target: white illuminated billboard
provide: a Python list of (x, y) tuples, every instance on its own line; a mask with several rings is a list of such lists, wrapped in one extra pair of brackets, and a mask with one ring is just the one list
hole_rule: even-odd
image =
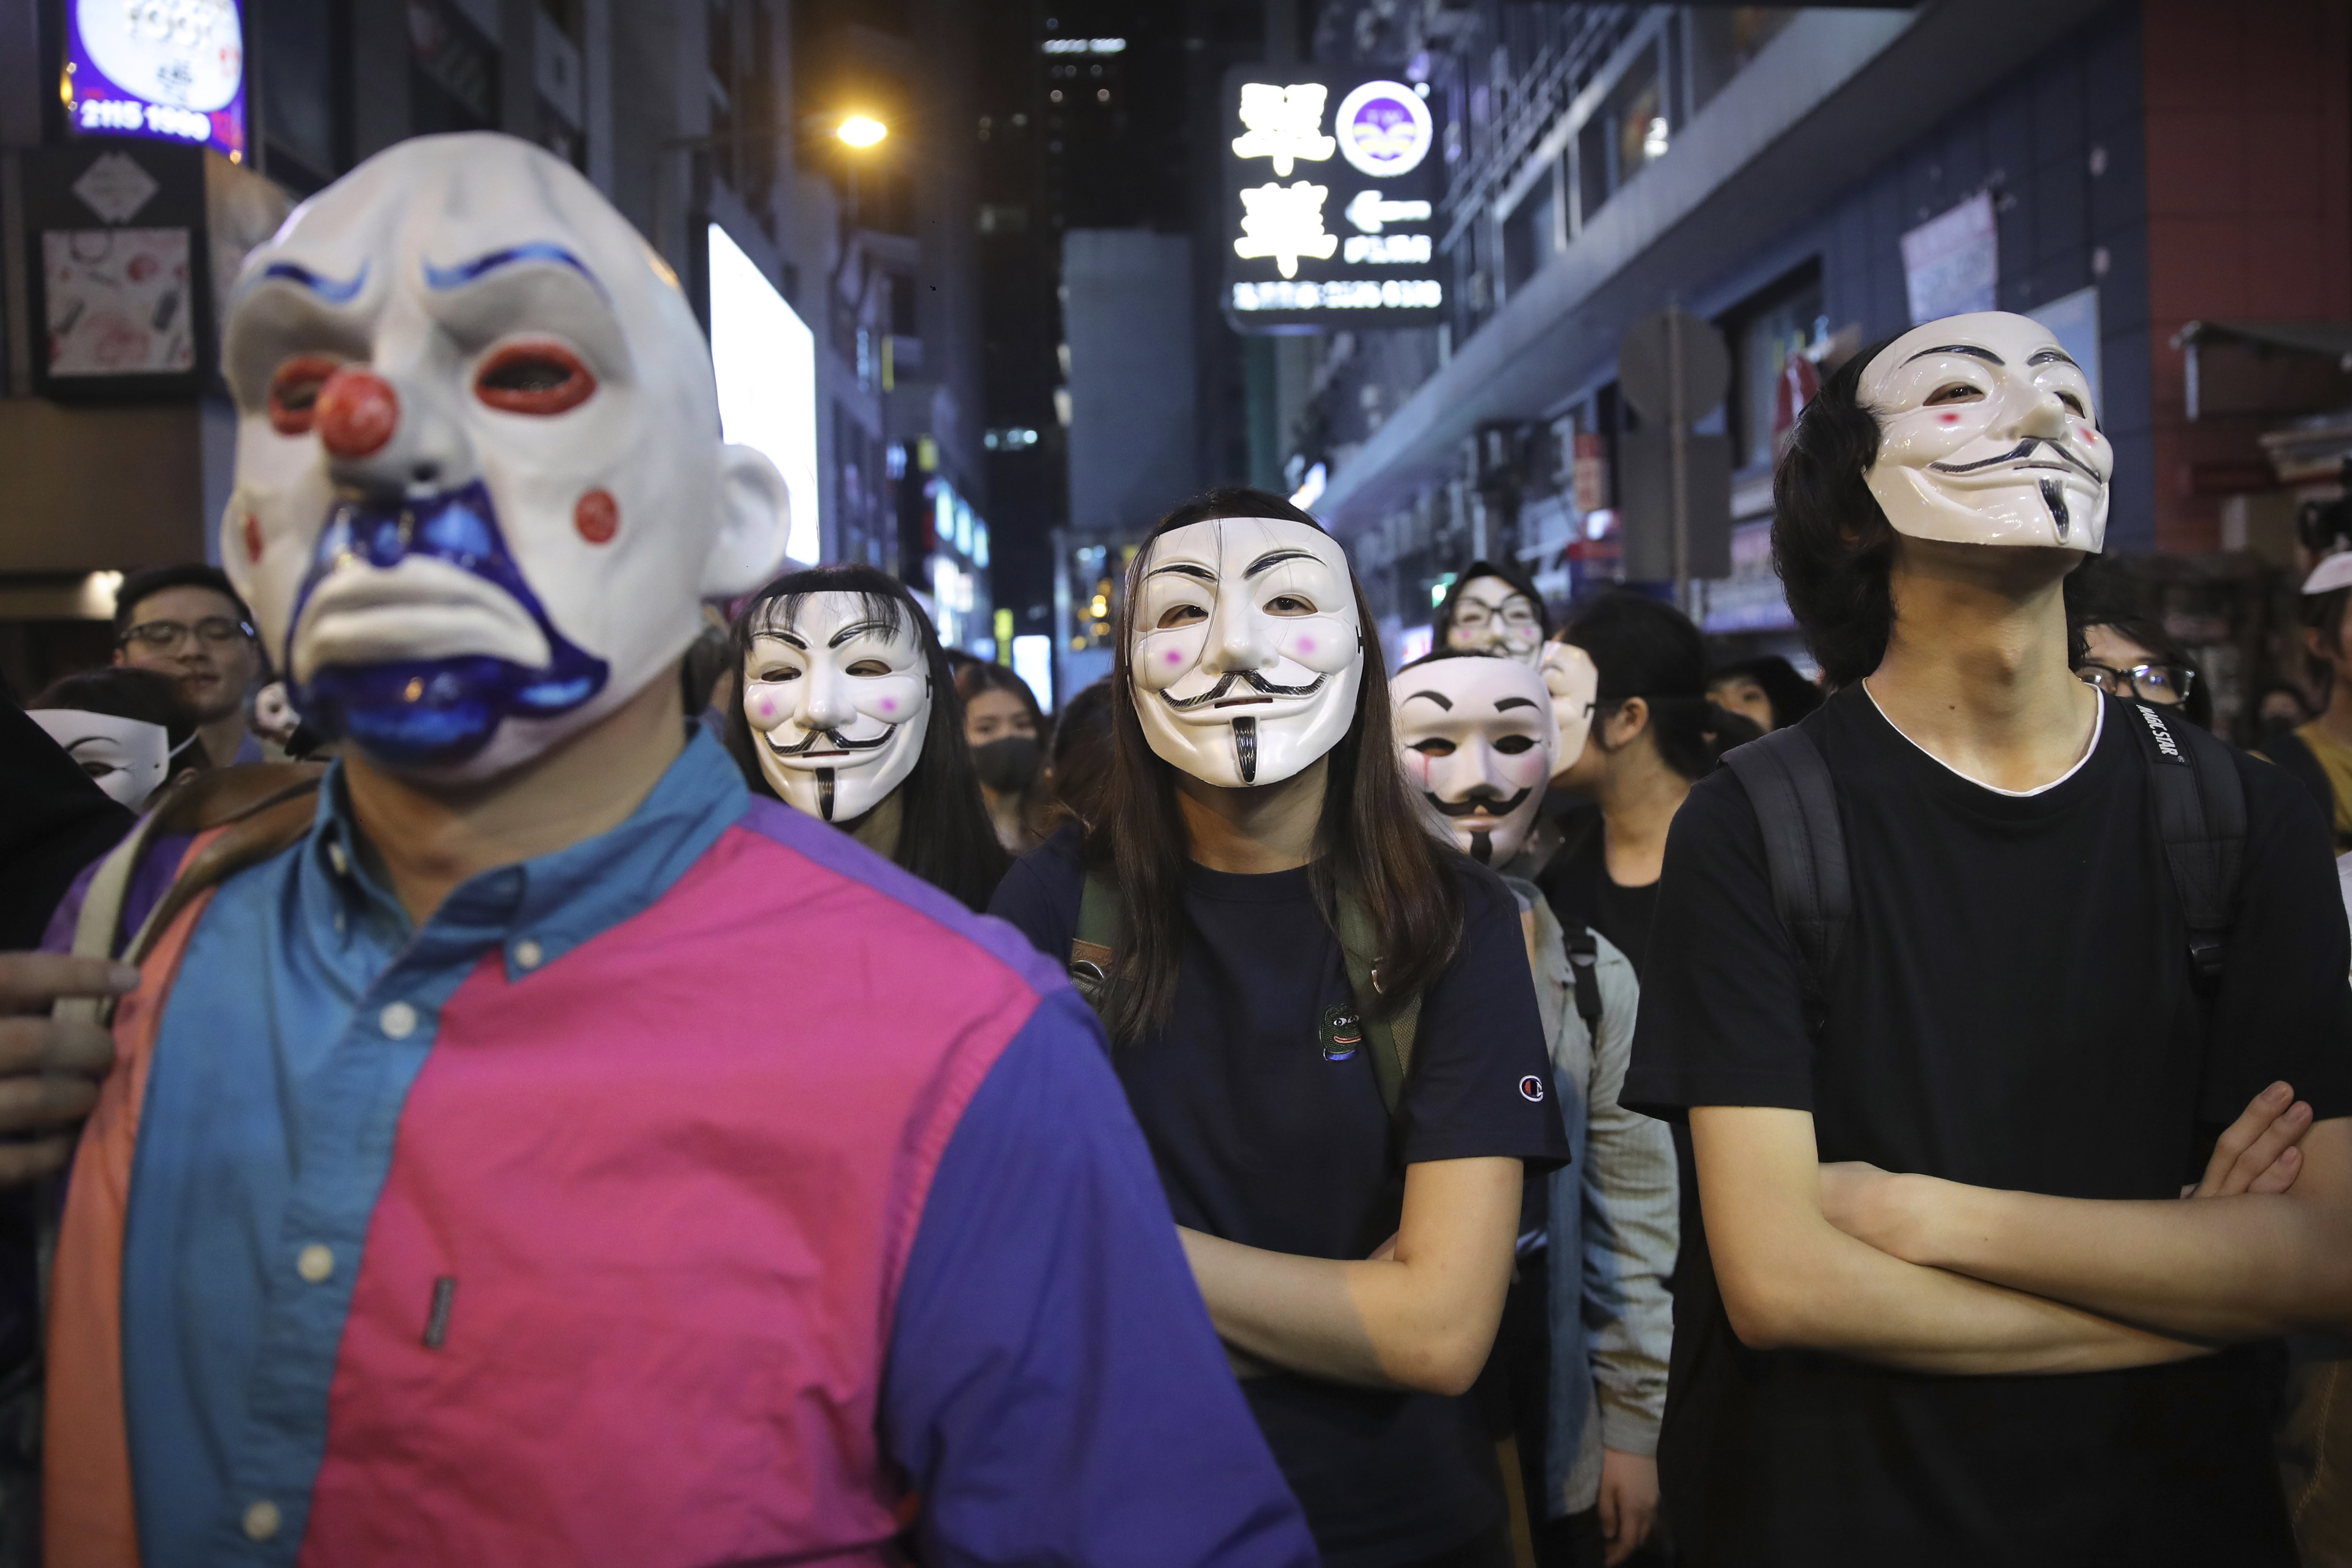
[(791, 502), (786, 552), (796, 563), (814, 564), (822, 553), (818, 476), (815, 345), (813, 333), (748, 255), (715, 223), (709, 226), (709, 279), (710, 338), (724, 439), (756, 448), (771, 459), (784, 477)]

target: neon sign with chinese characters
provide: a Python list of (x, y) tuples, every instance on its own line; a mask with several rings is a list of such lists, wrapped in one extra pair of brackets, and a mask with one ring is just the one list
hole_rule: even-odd
[(1225, 85), (1225, 178), (1230, 231), (1224, 301), (1229, 321), (1241, 331), (1297, 331), (1341, 322), (1349, 327), (1427, 325), (1441, 320), (1447, 297), (1435, 254), (1434, 223), (1444, 194), (1444, 160), (1432, 155), (1442, 139), (1424, 89), (1382, 76), (1328, 77), (1309, 67), (1244, 67), (1229, 73)]
[(237, 0), (69, 0), (67, 58), (61, 90), (68, 122), (76, 133), (135, 136), (212, 148), (240, 163), (246, 147), (244, 49), (241, 18)]

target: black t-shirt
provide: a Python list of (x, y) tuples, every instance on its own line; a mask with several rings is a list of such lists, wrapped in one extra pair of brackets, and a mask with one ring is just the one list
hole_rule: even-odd
[[(2014, 797), (1970, 783), (1911, 743), (1854, 688), (1808, 721), (1837, 782), (1855, 898), (1817, 1046), (1806, 1031), (1792, 947), (1774, 911), (1759, 826), (1746, 793), (1727, 771), (1697, 784), (1671, 828), (1659, 916), (1624, 1101), (1664, 1116), (1695, 1105), (1778, 1106), (1811, 1111), (1823, 1161), (1858, 1160), (1984, 1186), (2100, 1199), (2174, 1197), (2218, 1132), (2271, 1080), (2288, 1079), (2323, 1120), (2352, 1111), (2352, 1011), (2346, 922), (2325, 829), (2306, 793), (2275, 767), (2239, 753), (2250, 819), (2242, 882), (2221, 982), (2209, 1007), (2192, 992), (2178, 899), (2149, 819), (2147, 773), (2127, 707), (2107, 699), (2099, 741), (2077, 772), (2042, 794)], [(2293, 1564), (2269, 1439), (2269, 1347), (2242, 1347), (2174, 1366), (2043, 1378), (1911, 1375), (1824, 1353), (1752, 1352), (1738, 1342), (1702, 1252), (1681, 1280), (1661, 1473), (1678, 1535), (1699, 1563)]]
[[(1399, 1128), (1386, 1112), (1367, 1046), (1339, 1060), (1327, 1054), (1319, 1026), (1327, 1008), (1352, 1006), (1341, 948), (1314, 906), (1307, 870), (1244, 876), (1189, 867), (1184, 944), (1173, 1011), (1166, 1026), (1115, 1050), (1115, 1059), (1179, 1224), (1249, 1246), (1312, 1258), (1363, 1258), (1398, 1229), (1405, 1163), (1482, 1156), (1517, 1157), (1540, 1169), (1565, 1163), (1570, 1152), (1548, 1088), (1531, 1101), (1520, 1086), (1552, 1081), (1515, 900), (1496, 879), (1462, 861), (1467, 913), (1459, 953), (1423, 998)], [(1329, 1563), (1361, 1568), (1404, 1563), (1456, 1546), (1487, 1527), (1500, 1511), (1494, 1460), (1466, 1400), (1356, 1388), (1291, 1373), (1248, 1379), (1242, 1385)], [(1066, 828), (1013, 867), (991, 906), (1048, 955), (1066, 962), (1084, 883), (1075, 828)]]
[(1606, 868), (1603, 826), (1597, 809), (1574, 813), (1568, 820), (1569, 839), (1534, 879), (1566, 930), (1593, 929), (1626, 955), (1638, 979), (1643, 976), (1657, 905), (1659, 883), (1626, 887), (1612, 880)]

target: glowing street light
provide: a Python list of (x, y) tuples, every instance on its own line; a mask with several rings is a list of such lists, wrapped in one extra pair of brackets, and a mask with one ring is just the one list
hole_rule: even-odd
[(887, 127), (880, 121), (864, 114), (856, 114), (845, 119), (838, 127), (836, 133), (839, 139), (847, 145), (861, 149), (873, 146), (882, 142), (887, 134)]

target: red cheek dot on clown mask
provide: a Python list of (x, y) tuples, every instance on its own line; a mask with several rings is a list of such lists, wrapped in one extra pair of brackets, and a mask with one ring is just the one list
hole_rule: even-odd
[(242, 523), (242, 542), (249, 562), (257, 563), (263, 554), (263, 539), (257, 520), (252, 513), (247, 513)]
[(615, 538), (619, 525), (617, 502), (607, 490), (597, 489), (584, 493), (576, 504), (574, 518), (575, 529), (583, 539), (593, 544), (603, 545)]

